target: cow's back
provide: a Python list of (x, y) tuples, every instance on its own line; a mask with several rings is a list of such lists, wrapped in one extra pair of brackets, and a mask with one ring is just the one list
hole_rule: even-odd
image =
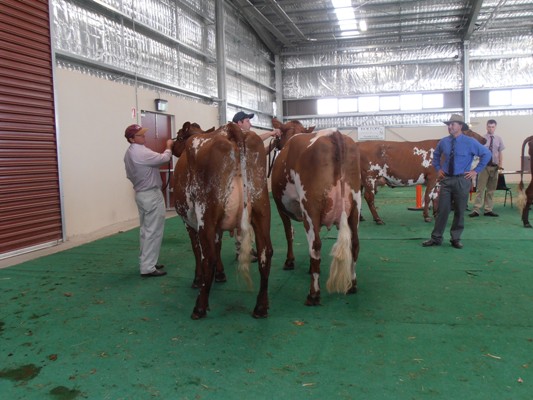
[[(302, 134), (292, 137), (282, 149), (275, 162), (272, 175), (272, 194), (278, 204), (282, 204), (285, 212), (293, 219), (300, 221), (311, 212), (318, 212), (321, 216), (321, 224), (329, 227), (339, 221), (341, 210), (350, 210), (353, 205), (353, 191), (359, 191), (360, 186), (359, 155), (357, 144), (350, 138), (337, 132)], [(305, 213), (302, 209), (302, 205), (306, 208)], [(339, 183), (343, 182), (344, 187)]]
[(177, 212), (190, 227), (197, 229), (207, 221), (214, 226), (225, 229), (232, 229), (231, 225), (235, 225), (240, 217), (237, 205), (242, 204), (242, 179), (238, 171), (238, 161), (239, 155), (237, 146), (225, 136), (220, 134), (197, 134), (188, 139), (185, 149), (176, 166), (174, 190)]
[[(190, 137), (176, 167), (174, 189), (177, 211), (187, 224), (195, 229), (206, 220), (215, 225), (218, 230), (232, 230), (238, 227), (243, 210), (244, 196), (247, 195), (250, 201), (246, 202), (250, 211), (255, 201), (268, 199), (268, 194), (266, 182), (266, 160), (264, 147), (260, 138), (254, 133), (245, 134), (242, 139), (242, 148), (237, 142), (230, 140), (225, 134), (217, 133), (197, 134)], [(241, 165), (241, 152), (244, 148), (244, 165)], [(248, 179), (246, 186), (242, 183), (244, 178)]]

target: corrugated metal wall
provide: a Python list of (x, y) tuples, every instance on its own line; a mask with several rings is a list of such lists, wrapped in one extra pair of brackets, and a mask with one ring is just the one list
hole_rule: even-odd
[(49, 15), (48, 0), (1, 0), (0, 5), (0, 256), (22, 249), (41, 246), (50, 243), (56, 243), (62, 239), (61, 209), (55, 124)]

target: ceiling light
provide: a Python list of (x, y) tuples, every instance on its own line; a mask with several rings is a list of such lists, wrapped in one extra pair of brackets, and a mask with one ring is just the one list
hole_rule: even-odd
[(357, 30), (357, 22), (354, 20), (340, 20), (339, 23), (340, 28), (342, 31)]
[(352, 6), (351, 1), (352, 0), (331, 0), (331, 2), (334, 8), (339, 8), (350, 7)]

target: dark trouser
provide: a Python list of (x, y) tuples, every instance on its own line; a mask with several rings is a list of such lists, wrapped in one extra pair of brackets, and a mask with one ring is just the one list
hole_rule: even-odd
[(454, 216), (450, 231), (451, 240), (460, 240), (464, 227), (464, 215), (467, 207), (469, 194), (471, 186), (471, 180), (467, 179), (462, 174), (461, 176), (445, 177), (440, 183), (440, 191), (438, 201), (438, 213), (435, 221), (435, 225), (431, 235), (432, 239), (441, 244), (443, 239), (443, 234), (447, 224), (449, 214), (453, 207)]

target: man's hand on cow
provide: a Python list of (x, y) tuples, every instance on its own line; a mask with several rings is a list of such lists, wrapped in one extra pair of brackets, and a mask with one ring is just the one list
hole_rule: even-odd
[(168, 139), (166, 143), (166, 149), (171, 150), (172, 150), (172, 149), (174, 142), (172, 139)]
[(278, 130), (277, 128), (272, 131), (271, 132), (271, 136), (275, 136), (276, 138), (281, 136), (281, 132), (279, 128)]

